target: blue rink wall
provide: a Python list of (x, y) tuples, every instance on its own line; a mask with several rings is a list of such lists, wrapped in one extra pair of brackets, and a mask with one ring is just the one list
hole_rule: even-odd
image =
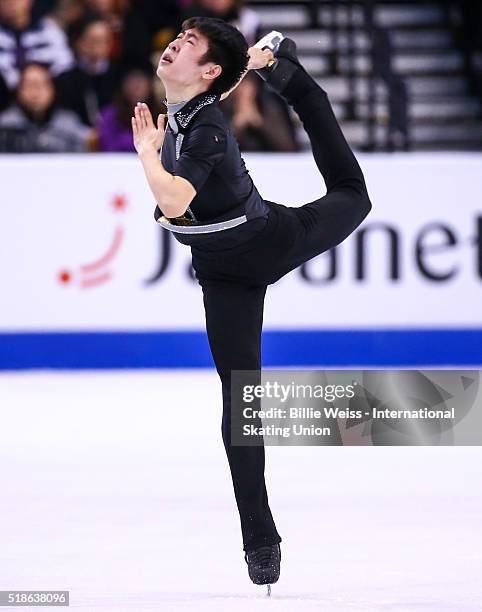
[[(136, 155), (107, 154), (58, 156), (0, 156), (1, 207), (0, 242), (1, 246), (0, 369), (13, 370), (36, 368), (209, 368), (213, 366), (206, 335), (201, 288), (191, 272), (190, 251), (154, 222), (154, 203)], [(263, 362), (266, 367), (434, 367), (481, 366), (482, 357), (482, 154), (447, 153), (427, 154), (357, 155), (365, 175), (373, 209), (360, 227), (339, 246), (300, 267), (268, 289), (264, 313)], [(296, 207), (323, 195), (323, 183), (310, 154), (245, 155), (247, 167), (260, 193), (269, 200)]]
[[(263, 364), (267, 367), (299, 366), (336, 367), (480, 366), (482, 362), (482, 330), (383, 330), (341, 331), (324, 330), (266, 331), (263, 335)], [(1, 334), (0, 339), (0, 369), (53, 368), (59, 369), (164, 368), (205, 368), (214, 367), (205, 332), (97, 333), (53, 333)]]

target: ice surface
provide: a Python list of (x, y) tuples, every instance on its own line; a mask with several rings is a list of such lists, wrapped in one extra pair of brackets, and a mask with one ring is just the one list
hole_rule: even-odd
[(37, 372), (0, 374), (0, 512), (0, 590), (70, 590), (71, 608), (80, 611), (277, 611), (451, 611), (482, 610), (482, 447), (267, 447), (267, 482), (271, 507), (282, 539), (282, 574), (269, 600), (265, 588), (251, 584), (243, 557), (239, 521), (221, 435), (221, 390), (214, 371)]

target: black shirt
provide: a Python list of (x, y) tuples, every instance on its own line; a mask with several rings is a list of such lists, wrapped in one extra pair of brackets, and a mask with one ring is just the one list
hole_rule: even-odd
[[(174, 116), (174, 130), (170, 121), (167, 127), (161, 154), (161, 160), (165, 170), (174, 175), (183, 177), (191, 183), (197, 193), (188, 210), (197, 222), (213, 223), (245, 215), (248, 220), (267, 217), (269, 209), (257, 190), (242, 159), (237, 142), (219, 105), (219, 96), (205, 91), (187, 102)], [(188, 239), (186, 235), (173, 232), (178, 241), (187, 244), (212, 239), (213, 234), (223, 235), (233, 232), (236, 228), (198, 235), (195, 239)], [(155, 220), (163, 214), (156, 206)]]

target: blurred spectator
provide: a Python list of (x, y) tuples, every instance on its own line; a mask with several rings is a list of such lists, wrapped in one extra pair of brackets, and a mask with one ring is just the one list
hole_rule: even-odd
[(85, 8), (79, 0), (58, 0), (55, 4), (50, 13), (50, 17), (58, 24), (60, 28), (66, 32), (68, 32), (73, 24), (85, 16)]
[[(221, 108), (230, 120), (241, 150), (246, 151), (295, 151), (299, 150), (296, 134), (287, 105), (281, 97), (269, 90), (255, 74), (248, 74), (233, 93), (221, 103)], [(231, 23), (241, 31), (251, 47), (261, 36), (259, 18), (256, 12), (244, 6), (243, 0), (196, 0), (185, 12), (186, 17), (198, 15), (221, 18)]]
[(110, 52), (111, 59), (119, 59), (121, 55), (122, 51), (123, 21), (123, 16), (124, 10), (127, 4), (126, 0), (82, 0), (85, 6), (88, 14), (97, 15), (101, 16), (105, 21), (109, 23), (112, 35), (112, 40)]
[(111, 60), (120, 58), (122, 51), (122, 43), (124, 23), (124, 13), (128, 4), (127, 0), (59, 0), (51, 13), (51, 17), (57, 22), (62, 29), (69, 33), (74, 24), (86, 18), (99, 17), (108, 22), (112, 33), (112, 41), (110, 51)]
[(56, 106), (54, 85), (47, 66), (32, 63), (26, 66), (21, 73), (19, 85), (16, 94), (16, 103), (0, 115), (0, 150), (20, 153), (43, 152), (55, 153), (59, 152), (78, 152), (87, 151), (91, 130), (84, 127), (73, 113), (60, 109)]
[(73, 62), (73, 56), (64, 33), (52, 20), (45, 18), (35, 20), (32, 16), (32, 0), (0, 0), (0, 71), (9, 89), (14, 89), (19, 81), (19, 73), (23, 66), (29, 62), (41, 62), (49, 67), (54, 76), (72, 67)]
[(76, 113), (85, 125), (95, 126), (99, 117), (99, 112), (102, 107), (111, 103), (117, 82), (117, 68), (110, 59), (110, 50), (112, 42), (112, 33), (108, 22), (99, 17), (88, 17), (75, 24), (72, 35), (76, 56), (76, 63), (75, 67), (59, 76), (57, 83), (60, 104)]
[(68, 33), (75, 22), (93, 16), (100, 17), (109, 23), (112, 35), (112, 41), (110, 53), (111, 59), (118, 60), (122, 59), (147, 61), (154, 50), (163, 50), (176, 34), (180, 25), (180, 10), (178, 0), (58, 0), (55, 8), (50, 15)]
[(300, 147), (297, 141), (295, 129), (287, 107), (283, 100), (266, 88), (255, 74), (248, 74), (238, 88), (226, 99), (220, 105), (226, 115), (230, 120), (232, 128), (237, 138), (241, 150), (246, 151), (291, 152), (298, 151)]
[(139, 59), (143, 61), (149, 58), (153, 51), (162, 51), (176, 35), (180, 28), (181, 18), (180, 2), (176, 0), (136, 0), (129, 1), (130, 8), (126, 12), (124, 27), (123, 48), (123, 56), (132, 59)]
[(58, 0), (34, 0), (33, 2), (32, 15), (36, 18), (44, 17), (45, 16), (55, 9), (57, 4), (58, 4)]
[(231, 23), (241, 31), (245, 37), (250, 47), (259, 39), (260, 29), (260, 22), (258, 14), (253, 10), (245, 6), (243, 0), (195, 0), (189, 4), (189, 8), (185, 10), (186, 17), (195, 16), (204, 16), (220, 18)]
[(148, 103), (155, 121), (161, 109), (153, 94), (152, 66), (148, 63), (140, 65), (132, 65), (124, 69), (120, 84), (113, 103), (102, 110), (98, 124), (99, 144), (99, 150), (107, 152), (125, 152), (136, 151), (133, 145), (131, 119), (134, 107), (139, 100)]
[(454, 33), (459, 46), (463, 52), (466, 71), (469, 76), (472, 92), (482, 98), (482, 3), (471, 0), (460, 0), (456, 3), (460, 11), (462, 22), (460, 28), (454, 28)]
[(5, 82), (3, 78), (0, 73), (0, 112), (2, 111), (8, 106), (9, 102), (9, 92)]

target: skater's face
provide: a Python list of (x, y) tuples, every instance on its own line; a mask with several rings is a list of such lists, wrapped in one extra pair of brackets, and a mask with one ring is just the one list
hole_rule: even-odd
[(205, 85), (204, 89), (209, 89), (213, 82), (220, 74), (222, 70), (221, 66), (211, 61), (205, 62), (203, 58), (209, 49), (208, 39), (195, 29), (195, 27), (182, 32), (170, 43), (161, 56), (157, 70), (157, 74), (166, 86), (172, 85), (179, 87), (190, 87), (194, 85)]

